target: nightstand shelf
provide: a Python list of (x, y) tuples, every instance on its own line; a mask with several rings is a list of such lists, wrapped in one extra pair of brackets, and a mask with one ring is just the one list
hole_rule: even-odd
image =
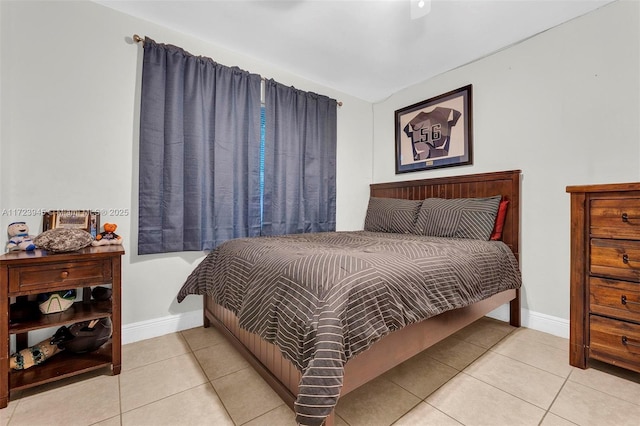
[(63, 351), (44, 363), (21, 371), (14, 371), (10, 373), (10, 390), (15, 391), (25, 389), (65, 378), (71, 377), (83, 373), (111, 366), (112, 345), (109, 341), (97, 350), (91, 353), (79, 354), (68, 353)]
[(16, 334), (24, 333), (38, 329), (72, 324), (77, 322), (86, 321), (103, 318), (111, 316), (111, 302), (99, 302), (91, 301), (89, 304), (81, 301), (74, 303), (72, 307), (63, 312), (43, 315), (37, 320), (21, 322), (9, 325), (9, 334)]

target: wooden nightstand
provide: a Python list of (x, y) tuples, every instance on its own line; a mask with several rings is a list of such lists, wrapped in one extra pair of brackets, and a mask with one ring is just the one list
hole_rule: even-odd
[(640, 183), (570, 186), (566, 189), (571, 195), (571, 252), (570, 365), (586, 369), (589, 359), (595, 359), (635, 371), (640, 372)]
[[(121, 257), (125, 252), (121, 245), (88, 247), (75, 252), (50, 254), (43, 250), (11, 252), (0, 256), (0, 409), (7, 406), (11, 391), (28, 388), (101, 368), (110, 366), (113, 374), (119, 374), (121, 369)], [(94, 352), (79, 354), (62, 351), (41, 364), (24, 370), (14, 371), (9, 369), (9, 335), (16, 335), (16, 351), (27, 347), (27, 336), (30, 331), (107, 317), (112, 321), (112, 337), (107, 343)], [(82, 288), (82, 301), (75, 302), (72, 307), (62, 312), (44, 315), (36, 320), (11, 324), (9, 316), (10, 297), (19, 297), (54, 291)], [(91, 286), (110, 285), (112, 289), (111, 301), (91, 301)]]

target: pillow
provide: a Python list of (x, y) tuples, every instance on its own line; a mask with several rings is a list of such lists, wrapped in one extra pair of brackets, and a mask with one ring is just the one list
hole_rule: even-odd
[(93, 239), (90, 233), (82, 229), (66, 228), (57, 228), (48, 230), (38, 235), (34, 240), (36, 247), (53, 252), (66, 252), (75, 251), (88, 246), (92, 243)]
[(509, 200), (502, 199), (500, 203), (493, 230), (489, 240), (501, 240), (502, 236), (502, 232), (504, 224), (506, 217), (506, 213), (509, 202)]
[(370, 197), (369, 203), (366, 215), (364, 227), (364, 231), (380, 232), (403, 233), (412, 233), (415, 227), (415, 223), (418, 211), (422, 203), (422, 200), (413, 200), (386, 198)]
[(418, 214), (415, 233), (421, 235), (456, 238), (476, 239), (488, 241), (494, 227), (501, 197), (501, 196), (482, 198), (462, 198), (454, 199), (428, 198), (424, 200)]

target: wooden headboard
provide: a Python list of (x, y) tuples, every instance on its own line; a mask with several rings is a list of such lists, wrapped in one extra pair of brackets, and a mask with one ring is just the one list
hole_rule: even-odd
[(462, 198), (485, 197), (501, 195), (509, 201), (503, 232), (502, 239), (512, 250), (517, 259), (519, 259), (520, 211), (520, 170), (505, 171), (466, 175), (428, 179), (370, 184), (370, 197), (411, 199), (415, 200), (429, 198)]

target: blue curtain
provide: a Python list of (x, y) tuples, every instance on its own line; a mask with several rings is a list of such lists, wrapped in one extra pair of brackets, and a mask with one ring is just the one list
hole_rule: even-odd
[(264, 174), (264, 207), (262, 223), (262, 235), (269, 235), (334, 231), (336, 210), (336, 157), (337, 135), (336, 127), (337, 101), (325, 96), (298, 90), (268, 79), (265, 83), (265, 104), (266, 120)]
[(144, 44), (141, 108), (138, 254), (196, 250), (210, 250), (226, 239), (260, 235), (260, 95), (261, 77), (233, 67), (223, 66), (208, 58), (194, 56), (178, 47), (160, 44), (146, 37)]

